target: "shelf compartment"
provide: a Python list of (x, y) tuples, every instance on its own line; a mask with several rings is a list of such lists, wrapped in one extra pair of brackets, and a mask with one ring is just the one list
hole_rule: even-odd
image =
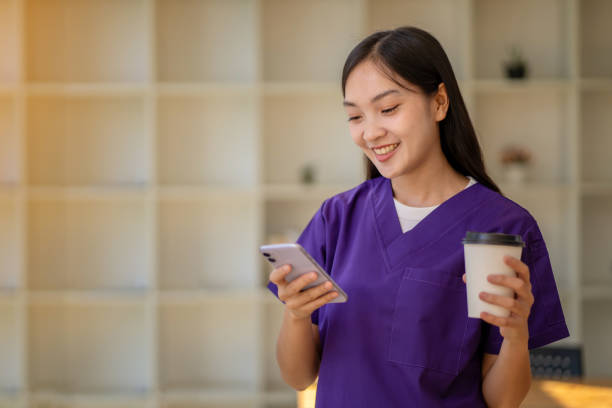
[(257, 181), (257, 122), (256, 113), (257, 99), (254, 93), (239, 92), (222, 95), (192, 96), (163, 96), (158, 99), (157, 155), (159, 183), (165, 185), (247, 186), (254, 186)]
[(199, 290), (162, 290), (158, 291), (158, 296), (159, 304), (171, 306), (204, 304), (213, 301), (244, 301), (249, 300), (255, 302), (261, 298), (263, 289), (243, 289), (213, 290), (201, 289)]
[[(288, 200), (283, 199), (266, 201), (265, 206), (265, 227), (264, 244), (287, 243), (295, 242), (321, 205), (325, 198), (313, 198), (310, 199)], [(269, 282), (269, 275), (272, 271), (271, 264), (267, 262), (263, 256), (259, 255), (259, 260), (261, 281), (264, 286)]]
[(20, 328), (17, 305), (0, 303), (0, 333), (3, 333), (0, 337), (0, 366), (3, 368), (0, 371), (0, 396), (7, 394), (14, 394), (22, 390), (24, 386), (22, 382), (22, 368), (21, 355), (22, 341), (20, 333)]
[(80, 306), (89, 305), (106, 306), (135, 305), (142, 304), (149, 299), (147, 291), (141, 290), (93, 290), (89, 291), (69, 290), (52, 290), (50, 291), (30, 291), (28, 295), (29, 303), (33, 305), (76, 305)]
[(148, 84), (134, 83), (30, 83), (25, 85), (25, 91), (28, 96), (47, 96), (62, 97), (72, 96), (89, 97), (112, 96), (116, 97), (137, 96), (143, 96), (151, 89)]
[(612, 170), (610, 154), (612, 150), (612, 117), (610, 114), (610, 106), (612, 106), (612, 91), (608, 90), (604, 91), (590, 90), (581, 92), (581, 114), (582, 112), (580, 136), (582, 140), (581, 146), (582, 177), (583, 181), (596, 182), (612, 182)]
[(162, 391), (185, 392), (196, 390), (205, 392), (228, 393), (255, 392), (257, 382), (257, 346), (256, 331), (258, 314), (251, 301), (216, 301), (198, 305), (161, 306), (159, 310), (159, 343), (160, 387)]
[(582, 90), (593, 90), (608, 91), (608, 92), (612, 91), (612, 76), (608, 78), (600, 78), (580, 79), (579, 84)]
[(261, 192), (254, 186), (245, 187), (235, 186), (209, 186), (176, 185), (172, 186), (163, 186), (156, 189), (159, 199), (190, 200), (227, 199), (233, 197), (237, 199), (259, 200), (261, 196)]
[(163, 289), (246, 289), (256, 287), (256, 278), (255, 267), (258, 257), (256, 245), (257, 239), (257, 206), (250, 195), (238, 196), (234, 195), (230, 198), (210, 198), (203, 200), (163, 199), (158, 202), (158, 286)]
[(322, 202), (325, 199), (355, 187), (355, 184), (312, 184), (273, 184), (263, 185), (264, 198), (269, 201), (309, 201), (318, 200)]
[(316, 199), (309, 200), (273, 200), (266, 202), (265, 208), (266, 230), (266, 235), (267, 239), (280, 240), (284, 240), (284, 242), (294, 242), (298, 237), (319, 208), (325, 199)]
[(145, 130), (144, 97), (91, 97), (33, 96), (28, 99), (27, 140), (29, 183), (36, 185), (142, 185), (148, 183), (150, 177), (151, 159), (148, 154), (150, 142)]
[(20, 67), (19, 60), (20, 56), (19, 49), (18, 16), (18, 0), (0, 0), (0, 83), (15, 83), (19, 81), (19, 73)]
[(121, 394), (136, 397), (143, 397), (152, 390), (152, 353), (151, 324), (145, 305), (116, 306), (76, 305), (30, 305), (28, 310), (29, 314), (29, 340), (28, 345), (30, 389), (35, 392), (52, 392), (70, 394)]
[(20, 396), (4, 395), (0, 394), (0, 408), (17, 408), (26, 407), (24, 400), (24, 397)]
[(254, 83), (222, 82), (185, 82), (183, 83), (175, 82), (169, 83), (158, 83), (155, 87), (155, 92), (158, 97), (173, 96), (215, 96), (231, 94), (232, 95), (245, 95), (258, 92), (261, 88), (260, 84)]
[(527, 79), (523, 80), (501, 79), (481, 79), (473, 81), (468, 81), (466, 85), (471, 85), (476, 92), (480, 94), (488, 94), (511, 93), (527, 95), (534, 92), (567, 91), (572, 87), (572, 80), (564, 79), (543, 78), (541, 79)]
[(605, 300), (612, 301), (612, 284), (600, 284), (598, 285), (587, 285), (582, 287), (582, 295), (583, 299), (588, 300)]
[[(282, 378), (276, 359), (276, 343), (282, 324), (284, 309), (284, 305), (275, 299), (271, 302), (265, 301), (262, 305), (264, 311), (263, 328), (263, 351), (264, 361), (263, 386), (265, 391), (277, 393), (284, 392), (291, 392), (292, 390), (285, 382)], [(271, 297), (275, 297), (270, 292), (269, 295)], [(295, 400), (293, 406), (297, 405)], [(294, 397), (298, 396), (293, 392)]]
[(582, 308), (583, 314), (582, 320), (583, 324), (583, 342), (585, 375), (586, 377), (595, 378), (612, 377), (612, 356), (610, 353), (610, 340), (612, 337), (612, 299), (600, 300), (588, 301), (584, 303)]
[(339, 91), (328, 95), (269, 95), (265, 97), (265, 102), (263, 118), (264, 143), (265, 149), (263, 153), (265, 183), (299, 183), (302, 165), (313, 164), (316, 183), (337, 184), (357, 184), (364, 180), (363, 152), (355, 145), (350, 136), (346, 115), (342, 107), (342, 99)]
[(504, 181), (503, 168), (499, 154), (506, 145), (520, 145), (530, 150), (533, 159), (529, 166), (529, 174), (528, 181), (539, 183), (561, 183), (569, 181), (573, 164), (570, 159), (568, 127), (565, 123), (568, 116), (568, 100), (567, 93), (560, 89), (552, 89), (530, 93), (527, 98), (521, 93), (504, 93), (503, 98), (497, 93), (478, 94), (475, 98), (475, 106), (474, 123), (483, 152), (488, 172), (494, 180)]
[(284, 408), (303, 407), (314, 406), (314, 399), (309, 401), (302, 396), (305, 392), (297, 392), (293, 389), (287, 387), (288, 391), (284, 391), (268, 392), (264, 393), (263, 398), (264, 402), (259, 406), (263, 408)]
[(17, 184), (20, 180), (20, 168), (21, 160), (20, 147), (17, 122), (16, 105), (16, 100), (11, 96), (6, 96), (0, 95), (0, 146), (2, 147), (0, 150), (0, 184)]
[(252, 0), (229, 1), (219, 0), (207, 1), (175, 0), (156, 0), (157, 77), (160, 82), (251, 82), (255, 80), (257, 69), (257, 40), (256, 3)]
[(13, 289), (21, 286), (22, 261), (21, 256), (21, 239), (18, 208), (19, 204), (16, 198), (5, 198), (0, 195), (0, 289)]
[(135, 198), (119, 199), (115, 198), (91, 200), (85, 199), (64, 200), (60, 199), (33, 199), (28, 202), (28, 285), (29, 289), (44, 290), (73, 289), (78, 290), (142, 289), (150, 287), (152, 247), (148, 221), (148, 212), (145, 195)]
[(339, 84), (344, 61), (353, 47), (361, 40), (362, 11), (358, 3), (352, 0), (339, 0), (331, 2), (323, 0), (314, 0), (306, 2), (299, 2), (280, 0), (263, 0), (261, 6), (262, 19), (260, 24), (262, 31), (263, 63), (263, 77), (265, 81), (335, 81)]
[(160, 404), (160, 408), (255, 408), (259, 406), (254, 402), (235, 403), (231, 402), (201, 402), (201, 403), (190, 401), (184, 402), (165, 402)]
[(25, 53), (27, 64), (27, 80), (34, 82), (147, 82), (149, 78), (149, 42), (147, 37), (148, 25), (145, 0), (93, 0), (89, 1), (73, 0), (25, 0)]
[(258, 394), (253, 392), (233, 391), (226, 392), (204, 391), (169, 391), (160, 394), (159, 405), (162, 408), (253, 408), (257, 407)]
[(470, 10), (465, 1), (447, 0), (421, 1), (381, 0), (367, 0), (367, 13), (369, 17), (366, 25), (368, 34), (378, 30), (391, 30), (401, 26), (416, 26), (429, 32), (441, 43), (450, 61), (457, 78), (466, 78), (466, 43), (469, 39), (467, 21)]
[[(568, 32), (566, 0), (545, 0), (536, 2), (521, 0), (509, 2), (502, 0), (475, 0), (474, 5), (474, 26), (473, 31), (475, 59), (475, 74), (477, 78), (504, 78), (503, 64), (509, 57), (509, 48), (513, 45), (519, 46), (528, 65), (528, 78), (569, 78), (569, 59), (567, 43)], [(542, 28), (542, 21), (546, 21), (546, 29)]]
[(560, 294), (572, 287), (572, 276), (574, 272), (570, 270), (570, 261), (571, 251), (567, 237), (570, 232), (570, 220), (572, 216), (570, 205), (572, 193), (570, 189), (559, 187), (551, 187), (539, 186), (539, 188), (530, 188), (526, 186), (503, 189), (502, 184), (502, 192), (509, 198), (529, 211), (535, 219), (545, 241), (549, 256), (557, 288)]
[(612, 242), (612, 202), (612, 195), (608, 196), (586, 196), (582, 198), (582, 229), (581, 233), (582, 241), (582, 282), (586, 285), (612, 285), (612, 254), (610, 251), (610, 242)]
[(612, 27), (610, 24), (610, 19), (612, 15), (612, 4), (606, 0), (585, 0), (579, 2), (580, 12), (579, 10), (580, 20), (579, 26), (580, 50), (581, 72), (581, 77), (603, 77), (612, 78), (612, 54), (610, 51), (610, 43), (609, 39), (612, 38)]
[(150, 403), (147, 403), (146, 399), (141, 397), (131, 397), (119, 394), (116, 395), (108, 394), (95, 395), (91, 394), (68, 394), (49, 392), (36, 392), (29, 395), (29, 406), (32, 408), (47, 408), (51, 407), (56, 408), (140, 408), (151, 407)]

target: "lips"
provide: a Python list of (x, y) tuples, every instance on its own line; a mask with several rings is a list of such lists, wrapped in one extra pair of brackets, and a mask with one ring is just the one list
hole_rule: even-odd
[(395, 144), (386, 145), (377, 147), (372, 149), (378, 161), (382, 162), (388, 160), (397, 150), (399, 143), (395, 143)]
[(379, 155), (383, 155), (395, 149), (399, 144), (400, 143), (396, 143), (394, 144), (390, 144), (373, 148), (372, 149), (375, 153)]

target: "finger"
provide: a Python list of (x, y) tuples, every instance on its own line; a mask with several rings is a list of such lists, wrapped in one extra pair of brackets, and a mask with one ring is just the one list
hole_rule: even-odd
[(287, 274), (291, 271), (291, 265), (289, 264), (285, 264), (278, 268), (276, 268), (271, 272), (269, 276), (269, 280), (279, 286), (286, 283), (285, 278)]
[(306, 273), (300, 276), (296, 279), (291, 282), (284, 288), (284, 292), (285, 296), (289, 297), (294, 295), (304, 288), (308, 284), (316, 280), (318, 276), (315, 272), (309, 272), (311, 273)]
[(462, 277), (463, 282), (466, 283), (466, 274), (464, 273)]
[(505, 327), (514, 326), (516, 322), (512, 317), (504, 317), (496, 316), (490, 313), (486, 312), (481, 312), (480, 317), (486, 322), (493, 325), (500, 327)]
[(334, 286), (329, 282), (324, 282), (314, 287), (310, 288), (291, 297), (286, 304), (292, 308), (298, 308), (316, 299), (330, 291)]
[(499, 295), (492, 294), (485, 292), (479, 293), (479, 298), (483, 300), (488, 303), (500, 306), (520, 316), (527, 317), (529, 312), (528, 308), (524, 303), (517, 299)]
[(315, 300), (308, 303), (302, 307), (302, 310), (305, 310), (311, 313), (315, 310), (328, 303), (338, 296), (338, 292), (333, 291), (319, 297)]
[(530, 281), (530, 272), (528, 266), (519, 259), (508, 255), (507, 254), (504, 258), (505, 263), (511, 267), (516, 271), (520, 278), (528, 282)]
[(488, 275), (487, 278), (488, 281), (496, 285), (507, 287), (512, 289), (521, 297), (528, 298), (531, 293), (531, 283), (522, 279), (518, 277), (513, 277), (505, 275)]

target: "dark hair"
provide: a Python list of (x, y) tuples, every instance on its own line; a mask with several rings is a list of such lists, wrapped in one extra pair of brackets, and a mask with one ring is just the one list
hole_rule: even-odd
[[(402, 87), (405, 87), (392, 77), (394, 73), (411, 83), (421, 88), (426, 94), (430, 95), (436, 92), (440, 83), (445, 84), (449, 100), (449, 105), (445, 119), (439, 122), (441, 148), (449, 164), (459, 173), (472, 177), (485, 186), (501, 194), (500, 189), (486, 173), (481, 150), (472, 124), (459, 89), (453, 70), (447, 56), (439, 42), (429, 33), (419, 28), (406, 26), (386, 31), (378, 31), (365, 38), (350, 52), (345, 63), (342, 74), (342, 94), (345, 95), (345, 87), (347, 79), (352, 70), (362, 61), (369, 59), (373, 62), (392, 80)], [(366, 178), (370, 179), (381, 176), (374, 164), (364, 155), (366, 166)]]

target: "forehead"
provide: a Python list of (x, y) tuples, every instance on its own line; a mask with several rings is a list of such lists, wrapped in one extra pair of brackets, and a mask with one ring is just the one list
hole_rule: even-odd
[(389, 95), (402, 95), (407, 91), (403, 86), (409, 89), (416, 89), (416, 86), (400, 78), (394, 77), (398, 82), (402, 83), (402, 87), (394, 81), (382, 69), (369, 59), (360, 63), (352, 70), (347, 79), (345, 86), (345, 101), (357, 104), (361, 104), (370, 103), (371, 99), (382, 92), (390, 90), (395, 90), (398, 92), (389, 93)]

